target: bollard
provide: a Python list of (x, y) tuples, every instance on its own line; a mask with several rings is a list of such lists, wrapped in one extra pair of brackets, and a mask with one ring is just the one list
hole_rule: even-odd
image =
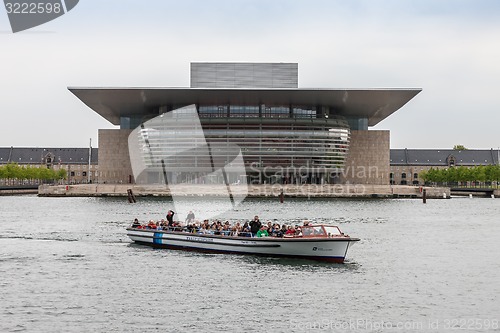
[(128, 199), (129, 203), (136, 203), (136, 200), (134, 195), (132, 189), (128, 189), (127, 191)]
[(472, 199), (473, 197), (473, 195), (471, 194), (469, 194), (469, 198)]
[(443, 199), (447, 199), (447, 196), (445, 192), (443, 192)]
[(279, 196), (280, 202), (281, 203), (285, 202), (284, 201), (284, 193), (282, 188)]
[(423, 189), (422, 197), (424, 205), (425, 203), (426, 205), (426, 189)]
[(491, 198), (493, 198), (494, 200), (495, 196), (494, 193), (493, 195), (492, 193)]

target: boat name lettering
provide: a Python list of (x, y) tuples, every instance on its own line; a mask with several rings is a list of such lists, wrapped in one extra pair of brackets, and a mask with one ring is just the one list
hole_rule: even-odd
[(332, 251), (334, 250), (330, 248), (314, 247), (311, 249), (314, 251)]
[(190, 236), (186, 237), (186, 240), (190, 241), (207, 242), (213, 242), (213, 239), (211, 238), (194, 237), (188, 237)]

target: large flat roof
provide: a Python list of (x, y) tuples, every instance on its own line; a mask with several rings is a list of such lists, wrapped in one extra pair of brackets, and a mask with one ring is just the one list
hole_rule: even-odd
[(157, 114), (159, 106), (169, 106), (176, 108), (192, 104), (213, 105), (258, 105), (262, 104), (271, 105), (295, 105), (299, 106), (318, 105), (333, 107), (341, 116), (367, 118), (369, 127), (375, 125), (402, 107), (423, 89), (418, 88), (402, 89), (300, 89), (216, 88), (102, 88), (80, 87), (69, 87), (67, 88), (85, 104), (114, 125), (119, 125), (121, 116), (137, 116)]

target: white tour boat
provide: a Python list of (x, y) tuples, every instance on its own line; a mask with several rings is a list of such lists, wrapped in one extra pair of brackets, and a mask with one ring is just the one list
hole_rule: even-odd
[(127, 228), (127, 235), (136, 243), (159, 248), (218, 253), (248, 254), (270, 256), (299, 258), (338, 263), (344, 263), (349, 247), (360, 239), (347, 236), (336, 226), (324, 225), (314, 225), (302, 226), (302, 231), (300, 235), (277, 237), (249, 237), (211, 234), (207, 233), (182, 231), (149, 229), (144, 227), (134, 228)]

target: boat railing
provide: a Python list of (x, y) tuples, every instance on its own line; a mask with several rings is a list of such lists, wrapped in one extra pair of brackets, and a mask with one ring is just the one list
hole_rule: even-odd
[[(217, 230), (197, 228), (192, 228), (184, 226), (169, 226), (165, 227), (159, 226), (151, 227), (147, 226), (140, 227), (138, 228), (149, 230), (165, 231), (204, 235), (217, 235), (222, 236), (245, 237), (251, 238), (258, 237), (254, 234), (246, 231), (222, 230)], [(281, 234), (280, 236), (272, 235), (266, 237), (279, 238), (322, 238), (326, 237), (330, 238), (345, 237), (349, 237), (341, 232), (339, 228), (335, 226), (326, 226), (320, 225), (318, 226), (303, 226), (300, 234)]]

